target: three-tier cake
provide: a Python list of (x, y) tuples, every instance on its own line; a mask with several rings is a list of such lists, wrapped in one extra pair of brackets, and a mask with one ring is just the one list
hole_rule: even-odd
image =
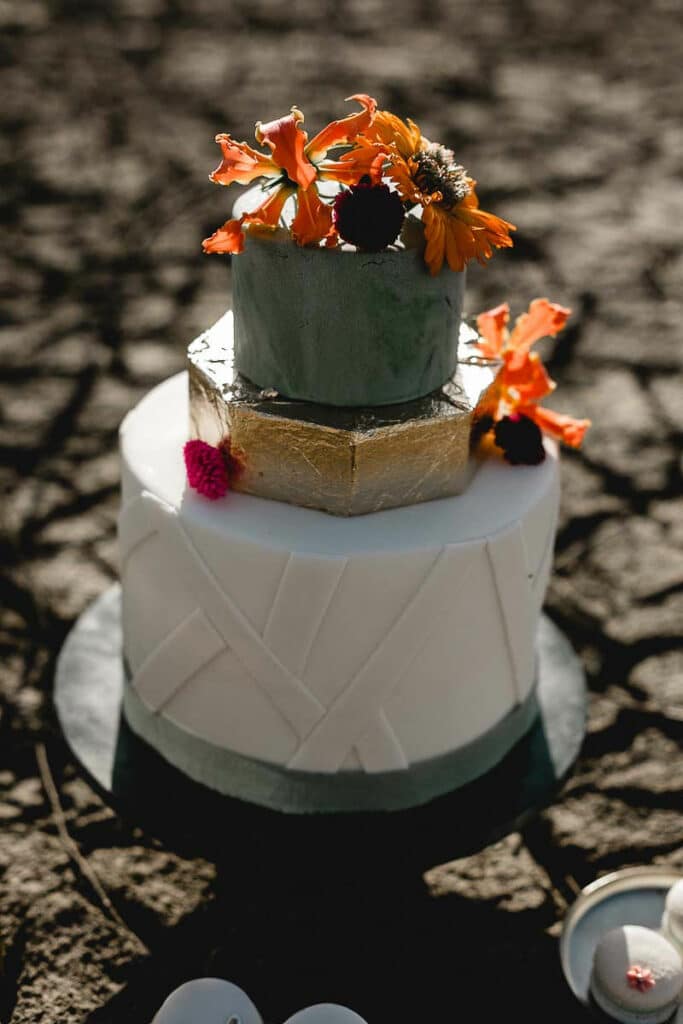
[(368, 96), (356, 96), (362, 111), (333, 123), (308, 141), (299, 110), (256, 129), (261, 151), (219, 134), (223, 160), (211, 178), (221, 184), (269, 181), (268, 189), (250, 191), (204, 249), (233, 254), (233, 310), (188, 347), (188, 371), (160, 384), (128, 415), (121, 429), (122, 499), (120, 530), (126, 684), (123, 709), (131, 728), (175, 766), (218, 792), (284, 811), (389, 810), (424, 803), (487, 772), (521, 739), (536, 718), (534, 637), (552, 562), (558, 498), (557, 438), (578, 445), (587, 425), (539, 406), (553, 386), (531, 344), (561, 329), (569, 311), (538, 299), (509, 332), (506, 305), (480, 316), (477, 331), (461, 323), (465, 264), (510, 244), (511, 225), (479, 209), (472, 181), (448, 149), (425, 140), (416, 125), (379, 110)]

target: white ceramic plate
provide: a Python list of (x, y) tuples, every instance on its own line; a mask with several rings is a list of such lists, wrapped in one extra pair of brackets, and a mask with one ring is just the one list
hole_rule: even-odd
[[(682, 872), (663, 867), (635, 867), (614, 872), (596, 880), (584, 888), (566, 915), (560, 940), (560, 954), (562, 967), (566, 980), (575, 995), (585, 1006), (589, 1006), (589, 986), (594, 952), (601, 937), (609, 930), (626, 924), (638, 924), (659, 931), (667, 890), (683, 876)], [(676, 1024), (683, 1024), (683, 1005), (675, 1018)]]

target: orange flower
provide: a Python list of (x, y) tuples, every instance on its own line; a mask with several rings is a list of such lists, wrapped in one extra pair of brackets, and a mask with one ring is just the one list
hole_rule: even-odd
[(395, 115), (388, 111), (378, 111), (375, 116), (370, 131), (366, 130), (367, 136), (387, 146), (392, 146), (405, 161), (418, 152), (426, 148), (428, 144), (421, 134), (419, 127), (410, 119), (405, 122)]
[(518, 410), (520, 415), (525, 415), (536, 423), (542, 432), (571, 447), (576, 448), (581, 446), (586, 432), (592, 422), (587, 419), (578, 420), (571, 417), (537, 405), (527, 407), (523, 407)]
[[(245, 232), (249, 227), (274, 230), (277, 226), (285, 203), (294, 194), (297, 198), (297, 211), (290, 228), (297, 244), (306, 245), (324, 240), (329, 246), (337, 243), (331, 207), (320, 198), (316, 180), (333, 180), (354, 185), (367, 174), (375, 184), (380, 179), (385, 158), (383, 147), (357, 136), (371, 125), (376, 109), (376, 101), (367, 95), (359, 94), (351, 97), (361, 105), (361, 111), (330, 123), (309, 142), (307, 134), (300, 126), (304, 119), (302, 112), (293, 106), (290, 114), (266, 124), (257, 122), (255, 132), (256, 141), (269, 149), (270, 153), (259, 152), (244, 142), (238, 143), (225, 133), (215, 136), (222, 150), (222, 162), (210, 176), (211, 181), (224, 185), (235, 183), (246, 185), (262, 177), (272, 179), (270, 195), (254, 210), (228, 221), (203, 243), (204, 252), (238, 254), (244, 250)], [(327, 159), (327, 152), (337, 146), (353, 146), (337, 160)]]
[(564, 327), (571, 313), (570, 309), (563, 307), (544, 298), (537, 298), (531, 302), (527, 313), (520, 314), (511, 333), (507, 330), (509, 319), (509, 305), (505, 303), (479, 315), (477, 319), (477, 326), (480, 336), (480, 340), (477, 346), (481, 354), (489, 358), (501, 358), (505, 352), (514, 352), (520, 360), (528, 353), (535, 342), (545, 337), (554, 336)]
[(484, 397), (478, 411), (478, 417), (490, 417), (494, 423), (510, 416), (524, 416), (534, 421), (543, 432), (573, 447), (579, 447), (590, 424), (590, 420), (577, 420), (541, 407), (538, 403), (555, 389), (556, 385), (548, 375), (537, 353), (531, 351), (533, 344), (542, 338), (556, 335), (564, 326), (571, 311), (544, 298), (539, 298), (532, 301), (527, 312), (519, 316), (512, 331), (508, 331), (509, 305), (505, 303), (482, 314), (476, 319), (480, 337), (476, 347), (481, 355), (491, 360), (500, 360), (502, 364), (493, 383)]
[(403, 199), (412, 204), (421, 206), (427, 244), (424, 257), (433, 276), (440, 271), (445, 260), (452, 271), (462, 271), (467, 263), (475, 258), (483, 265), (491, 256), (494, 248), (512, 247), (509, 233), (515, 226), (480, 209), (475, 190), (476, 183), (455, 160), (452, 151), (423, 137), (418, 126), (410, 120), (406, 122), (387, 111), (379, 111), (365, 133), (368, 139), (387, 146), (391, 166), (387, 173), (395, 183)]

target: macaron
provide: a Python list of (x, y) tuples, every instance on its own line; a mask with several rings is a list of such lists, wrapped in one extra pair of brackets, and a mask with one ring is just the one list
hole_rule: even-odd
[(592, 996), (599, 1007), (612, 1018), (625, 1024), (663, 1024), (672, 1016), (678, 1005), (683, 985), (683, 963), (679, 952), (668, 939), (651, 929), (638, 925), (627, 925), (613, 929), (602, 936), (595, 950), (590, 986)]
[(672, 942), (678, 946), (679, 950), (683, 950), (683, 878), (670, 888), (667, 894), (662, 922), (662, 931)]

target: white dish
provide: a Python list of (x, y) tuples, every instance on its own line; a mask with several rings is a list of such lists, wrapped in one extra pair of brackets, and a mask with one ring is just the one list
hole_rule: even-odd
[[(664, 867), (636, 867), (613, 872), (596, 880), (584, 888), (566, 915), (560, 940), (560, 955), (563, 972), (571, 990), (582, 1004), (592, 1008), (589, 993), (590, 978), (594, 954), (598, 942), (605, 933), (622, 925), (637, 924), (659, 931), (667, 892), (669, 888), (683, 877), (682, 872)], [(675, 1017), (675, 1024), (683, 1024), (683, 1005)]]

